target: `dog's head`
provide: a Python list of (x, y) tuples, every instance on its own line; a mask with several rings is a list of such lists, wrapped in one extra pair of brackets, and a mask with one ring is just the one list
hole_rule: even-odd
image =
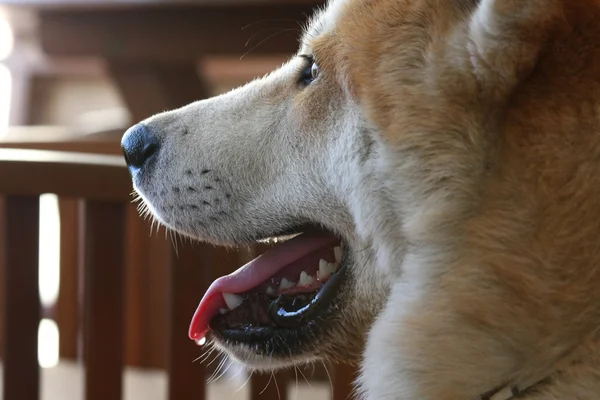
[[(400, 217), (392, 210), (386, 180), (381, 171), (385, 150), (372, 124), (368, 122), (349, 80), (341, 51), (335, 49), (334, 28), (342, 7), (335, 5), (314, 18), (307, 29), (298, 53), (279, 69), (229, 93), (155, 116), (132, 128), (123, 141), (125, 148), (136, 148), (134, 152), (126, 151), (136, 189), (152, 214), (163, 224), (181, 234), (223, 245), (243, 245), (274, 237), (283, 242), (235, 274), (215, 282), (205, 297), (191, 326), (190, 335), (199, 340), (206, 334), (235, 357), (254, 367), (260, 368), (311, 360), (325, 356), (357, 361), (362, 349), (367, 328), (384, 301), (389, 286), (386, 274), (375, 270), (374, 238), (383, 234)], [(387, 251), (401, 252), (402, 241), (390, 239), (395, 247)]]
[[(548, 164), (564, 138), (533, 136), (526, 122), (540, 129), (550, 126), (545, 114), (534, 118), (508, 106), (511, 98), (527, 109), (536, 100), (545, 100), (541, 88), (546, 78), (532, 75), (563, 8), (556, 1), (542, 12), (534, 6), (518, 18), (532, 14), (531, 32), (504, 23), (517, 1), (498, 8), (493, 0), (406, 0), (386, 1), (334, 0), (310, 22), (297, 54), (278, 70), (229, 93), (151, 117), (129, 130), (122, 142), (137, 191), (158, 221), (184, 235), (222, 245), (241, 245), (276, 237), (283, 242), (235, 273), (215, 281), (203, 299), (189, 332), (196, 341), (208, 334), (220, 347), (252, 367), (270, 368), (326, 357), (355, 361), (360, 357), (369, 328), (385, 305), (394, 282), (407, 279), (406, 297), (434, 299), (434, 285), (444, 294), (455, 284), (462, 289), (460, 301), (444, 303), (457, 309), (487, 296), (473, 280), (494, 275), (483, 282), (500, 301), (503, 284), (500, 279), (503, 268), (491, 262), (491, 254), (503, 254), (511, 242), (515, 249), (527, 242), (523, 224), (528, 220), (546, 230), (550, 223), (529, 206), (544, 201), (544, 193), (560, 184), (547, 175)], [(466, 258), (486, 264), (474, 271), (456, 266)], [(574, 136), (567, 139), (583, 153), (585, 146)], [(581, 84), (577, 90), (592, 97), (593, 88)], [(520, 258), (532, 261), (536, 258), (518, 248)], [(520, 307), (518, 320), (535, 311)], [(551, 93), (560, 89), (558, 83), (544, 89)], [(576, 162), (559, 161), (572, 170)], [(512, 276), (526, 275), (528, 267)]]

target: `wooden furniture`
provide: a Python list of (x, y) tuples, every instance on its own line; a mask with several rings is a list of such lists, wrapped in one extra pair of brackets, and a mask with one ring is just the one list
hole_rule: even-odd
[[(0, 0), (0, 4), (8, 5), (14, 9), (35, 11), (38, 21), (37, 33), (44, 54), (54, 60), (96, 60), (116, 83), (134, 122), (141, 120), (157, 112), (178, 107), (214, 94), (201, 66), (204, 58), (217, 55), (226, 55), (240, 57), (249, 52), (255, 56), (270, 56), (289, 55), (296, 51), (300, 27), (312, 13), (315, 6), (323, 4), (325, 0), (156, 0), (152, 1), (136, 0), (28, 0), (20, 1)], [(128, 349), (126, 357), (132, 364), (147, 367), (162, 368), (167, 364), (166, 353), (155, 350), (165, 348), (168, 338), (160, 328), (166, 324), (166, 310), (167, 292), (156, 285), (168, 277), (167, 265), (170, 257), (170, 243), (157, 236), (148, 236), (149, 224), (141, 220), (128, 216), (136, 235), (130, 239), (138, 242), (127, 262), (128, 268), (140, 290), (148, 286), (157, 288), (154, 298), (132, 304), (144, 335), (132, 334), (132, 338), (137, 338), (136, 346)]]
[[(80, 286), (78, 291), (83, 299), (80, 323), (83, 329), (83, 361), (85, 365), (85, 400), (106, 399), (119, 400), (122, 392), (122, 371), (126, 344), (125, 299), (127, 292), (125, 266), (127, 247), (125, 236), (127, 229), (126, 208), (130, 198), (130, 178), (121, 156), (38, 150), (0, 149), (0, 194), (4, 195), (3, 214), (4, 225), (0, 243), (5, 265), (1, 281), (3, 285), (0, 298), (3, 312), (4, 344), (4, 400), (39, 400), (39, 371), (37, 361), (37, 327), (41, 313), (38, 292), (37, 248), (38, 244), (38, 197), (45, 192), (80, 200), (79, 208), (83, 229), (79, 239), (83, 250)], [(169, 294), (169, 340), (167, 350), (169, 381), (169, 400), (204, 399), (206, 368), (204, 364), (191, 362), (202, 352), (186, 336), (188, 324), (199, 294), (205, 291), (216, 273), (214, 265), (236, 265), (253, 254), (233, 253), (207, 245), (182, 243), (177, 254), (173, 250), (169, 270), (169, 278), (164, 282)], [(338, 367), (333, 377), (334, 398), (346, 400), (349, 391), (348, 381), (352, 374)], [(271, 399), (280, 394), (274, 385), (259, 397), (266, 379), (258, 375), (252, 379), (252, 399), (262, 398)]]
[[(200, 65), (205, 57), (216, 55), (243, 56), (247, 53), (260, 56), (288, 55), (296, 51), (298, 33), (315, 6), (323, 4), (323, 0), (0, 0), (0, 5), (35, 11), (38, 18), (38, 33), (44, 53), (55, 60), (95, 60), (115, 82), (134, 120), (139, 121), (157, 112), (177, 107), (212, 95), (211, 84)], [(84, 283), (102, 282), (102, 277), (86, 280), (85, 275), (95, 273), (98, 260), (86, 259), (89, 270), (79, 271), (77, 267), (85, 254), (92, 255), (107, 233), (98, 215), (102, 213), (124, 225), (125, 233), (117, 235), (124, 240), (123, 282), (112, 276), (127, 294), (123, 308), (125, 333), (120, 339), (112, 335), (114, 347), (124, 349), (120, 360), (137, 366), (168, 369), (170, 373), (170, 399), (189, 398), (203, 392), (202, 366), (189, 364), (199, 350), (175, 333), (187, 330), (190, 315), (199, 297), (215, 274), (237, 266), (253, 254), (233, 255), (202, 246), (180, 248), (179, 257), (175, 255), (169, 241), (160, 236), (149, 236), (150, 225), (138, 217), (130, 203), (131, 186), (121, 199), (108, 199), (111, 206), (101, 206), (88, 215), (84, 204), (94, 204), (99, 200), (79, 192), (78, 181), (72, 181), (71, 195), (56, 191), (61, 197), (61, 223), (70, 237), (61, 243), (77, 240), (87, 244), (83, 252), (66, 251), (60, 272), (70, 277), (71, 286), (62, 286), (57, 312), (58, 324), (69, 334), (61, 336), (61, 352), (76, 359), (80, 353), (75, 340), (62, 341), (77, 336), (78, 325), (94, 326), (85, 310), (103, 310), (94, 300), (103, 289), (83, 289), (83, 319), (76, 318), (79, 293), (72, 277), (81, 275)], [(74, 140), (56, 135), (53, 139), (35, 138), (6, 140), (0, 147), (61, 150), (91, 153), (120, 154), (117, 142)], [(108, 389), (97, 383), (100, 369), (94, 369), (93, 364), (116, 365), (116, 360), (83, 344), (83, 356), (90, 364), (87, 398), (115, 398), (120, 382), (115, 374), (108, 380), (115, 384)], [(334, 395), (345, 400), (350, 374), (340, 369), (333, 374), (338, 385)], [(265, 383), (259, 375), (251, 381), (253, 394), (263, 390)], [(80, 168), (77, 163), (67, 159), (51, 168)], [(261, 398), (276, 398), (275, 388), (271, 385)], [(86, 340), (94, 342), (94, 334), (88, 326)], [(2, 190), (2, 182), (0, 192), (12, 196), (20, 194)], [(215, 272), (214, 265), (221, 265), (223, 269)], [(34, 186), (31, 195), (40, 190)], [(122, 205), (113, 208), (115, 200)], [(29, 400), (21, 394), (18, 399)]]

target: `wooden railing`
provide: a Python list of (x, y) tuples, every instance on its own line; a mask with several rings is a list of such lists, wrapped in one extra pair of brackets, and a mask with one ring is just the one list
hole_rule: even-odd
[[(4, 196), (2, 211), (3, 228), (0, 235), (0, 252), (4, 257), (0, 300), (2, 304), (4, 400), (38, 400), (40, 396), (40, 375), (37, 354), (37, 331), (42, 312), (38, 292), (39, 196), (46, 193), (79, 199), (79, 215), (82, 227), (79, 239), (82, 252), (79, 285), (80, 301), (69, 309), (79, 309), (82, 335), (82, 363), (85, 370), (85, 400), (120, 400), (122, 395), (125, 341), (125, 262), (127, 250), (125, 235), (127, 226), (126, 209), (131, 206), (131, 181), (121, 156), (116, 156), (42, 150), (0, 149), (0, 195)], [(168, 312), (169, 316), (167, 350), (168, 400), (205, 399), (206, 366), (192, 362), (199, 349), (186, 337), (189, 320), (200, 296), (219, 272), (218, 265), (237, 265), (255, 254), (235, 253), (200, 244), (185, 244), (172, 254), (168, 286), (169, 296)], [(343, 400), (348, 397), (353, 371), (345, 367), (333, 368), (333, 398)], [(285, 398), (285, 389), (278, 394), (273, 386), (262, 393), (268, 379), (261, 375), (254, 375), (250, 383), (252, 399)]]

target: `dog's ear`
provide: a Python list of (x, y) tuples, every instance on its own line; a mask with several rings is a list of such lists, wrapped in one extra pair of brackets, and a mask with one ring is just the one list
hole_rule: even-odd
[(504, 98), (524, 79), (530, 74), (549, 40), (557, 30), (563, 18), (563, 2), (572, 0), (480, 0), (476, 6), (469, 22), (467, 46), (473, 70), (484, 89), (489, 89), (485, 95)]

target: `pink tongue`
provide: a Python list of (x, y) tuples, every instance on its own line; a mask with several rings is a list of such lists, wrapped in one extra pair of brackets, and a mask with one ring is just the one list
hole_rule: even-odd
[(204, 338), (209, 329), (210, 320), (219, 313), (219, 309), (226, 308), (222, 293), (241, 293), (251, 290), (265, 281), (290, 264), (315, 251), (327, 246), (336, 246), (340, 241), (333, 235), (322, 233), (317, 234), (302, 234), (275, 247), (237, 270), (231, 274), (217, 279), (209, 288), (202, 299), (192, 319), (189, 330), (189, 338), (197, 342)]

